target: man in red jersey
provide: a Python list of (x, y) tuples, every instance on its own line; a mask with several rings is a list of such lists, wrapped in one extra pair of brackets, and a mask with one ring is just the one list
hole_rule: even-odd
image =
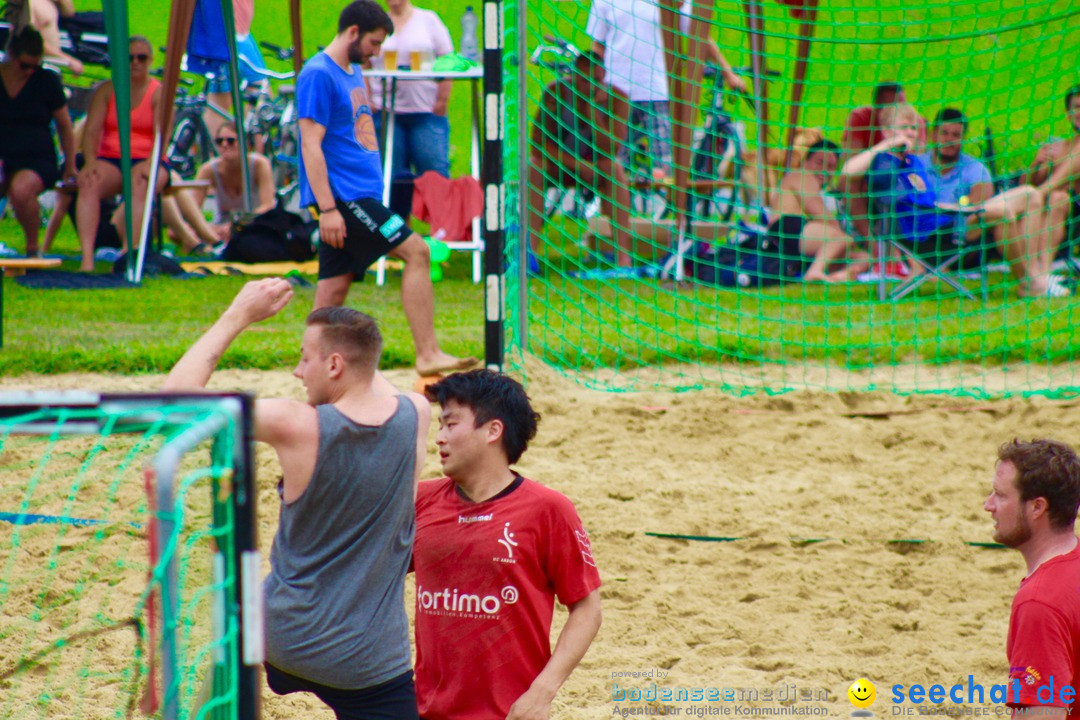
[[(600, 579), (584, 527), (568, 498), (511, 470), (536, 432), (538, 419), (521, 384), (510, 378), (484, 369), (447, 376), (427, 389), (427, 396), (441, 405), (440, 428), (436, 440), (446, 478), (420, 483), (416, 505), (417, 519), (413, 564), (416, 575), (416, 674), (419, 715), (426, 720), (539, 720), (548, 718), (552, 699), (588, 649), (601, 624)], [(555, 597), (569, 609), (569, 616), (552, 652), (549, 640)]]
[(1040, 439), (1027, 442), (1013, 441), (999, 447), (992, 492), (983, 505), (995, 521), (994, 540), (1020, 551), (1028, 568), (1012, 603), (1007, 643), (1009, 665), (1008, 704), (1014, 708), (1014, 715), (1036, 714), (1041, 718), (1070, 716), (1077, 704), (1077, 685), (1080, 680), (1080, 551), (1074, 529), (1080, 498), (1080, 460), (1070, 446), (1051, 440)]

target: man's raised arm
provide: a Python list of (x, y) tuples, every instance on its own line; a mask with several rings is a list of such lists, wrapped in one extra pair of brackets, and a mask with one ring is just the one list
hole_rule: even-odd
[(293, 295), (292, 287), (285, 279), (271, 278), (247, 283), (219, 319), (191, 347), (175, 365), (164, 383), (163, 389), (170, 391), (194, 390), (204, 388), (225, 351), (237, 336), (250, 325), (273, 316), (287, 304)]

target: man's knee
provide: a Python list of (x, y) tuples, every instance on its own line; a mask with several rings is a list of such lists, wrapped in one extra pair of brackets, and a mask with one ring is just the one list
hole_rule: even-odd
[(352, 279), (351, 273), (340, 276), (318, 280), (316, 289), (315, 308), (340, 306), (344, 304)]
[(14, 208), (19, 209), (35, 203), (39, 194), (42, 190), (40, 181), (18, 177), (12, 184), (8, 192), (8, 196)]
[(395, 248), (390, 254), (393, 256), (402, 260), (408, 265), (413, 264), (430, 265), (430, 250), (426, 242), (417, 234), (413, 233), (400, 245)]

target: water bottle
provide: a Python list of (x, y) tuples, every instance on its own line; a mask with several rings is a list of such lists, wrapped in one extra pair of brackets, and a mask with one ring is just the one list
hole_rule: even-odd
[(464, 14), (461, 19), (462, 33), (460, 48), (460, 54), (466, 58), (474, 62), (479, 62), (478, 30), (479, 20), (477, 16), (474, 12), (472, 6), (466, 6)]

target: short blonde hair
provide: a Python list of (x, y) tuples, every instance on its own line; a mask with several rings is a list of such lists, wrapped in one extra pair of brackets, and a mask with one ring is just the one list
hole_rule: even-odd
[(910, 104), (903, 103), (888, 106), (882, 109), (879, 115), (879, 126), (883, 128), (909, 122), (914, 123), (918, 123), (921, 117), (916, 109)]

